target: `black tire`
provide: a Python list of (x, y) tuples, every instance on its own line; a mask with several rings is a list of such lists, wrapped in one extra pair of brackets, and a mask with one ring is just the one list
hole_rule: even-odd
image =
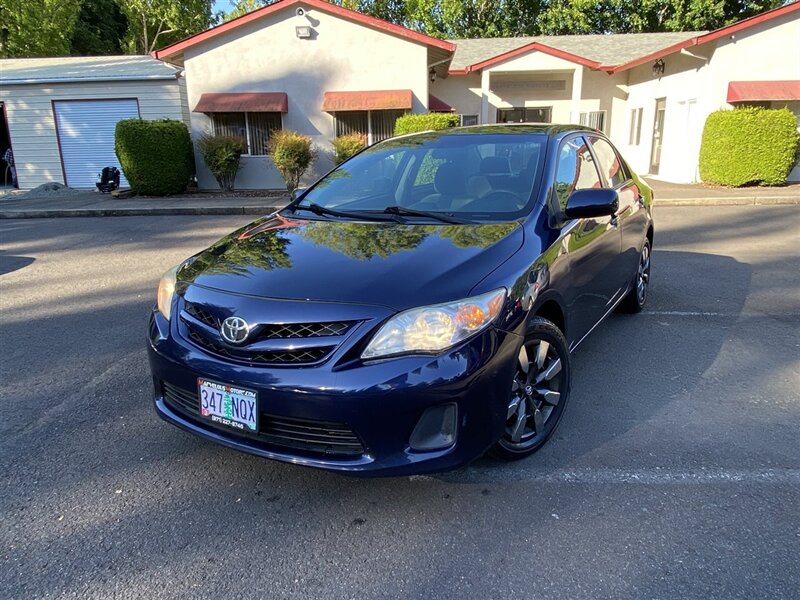
[(637, 271), (634, 275), (632, 287), (619, 306), (621, 312), (630, 313), (637, 313), (642, 311), (646, 303), (649, 291), (650, 275), (650, 267), (652, 251), (649, 238), (645, 238), (637, 265)]
[[(525, 341), (520, 351), (517, 365), (509, 392), (508, 418), (503, 436), (487, 453), (494, 458), (510, 461), (527, 457), (543, 446), (557, 428), (569, 397), (571, 376), (569, 348), (563, 333), (551, 322), (540, 317), (535, 317), (530, 320)], [(527, 359), (527, 372), (524, 365)]]

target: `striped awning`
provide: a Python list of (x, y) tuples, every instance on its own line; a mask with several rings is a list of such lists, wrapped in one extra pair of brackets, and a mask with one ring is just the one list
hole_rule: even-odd
[(411, 109), (413, 104), (413, 92), (409, 90), (373, 90), (371, 91), (335, 91), (325, 92), (323, 101), (322, 110), (327, 112), (373, 110)]
[(288, 112), (288, 98), (285, 92), (248, 92), (244, 93), (203, 93), (192, 112), (208, 113), (231, 112), (277, 112), (284, 113)]

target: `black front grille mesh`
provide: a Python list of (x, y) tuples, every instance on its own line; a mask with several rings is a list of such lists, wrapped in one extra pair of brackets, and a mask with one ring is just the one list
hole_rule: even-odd
[(333, 347), (319, 347), (315, 348), (280, 351), (263, 351), (253, 352), (232, 350), (207, 338), (193, 330), (189, 328), (189, 337), (191, 341), (214, 354), (240, 361), (261, 364), (298, 364), (315, 362), (321, 360)]
[[(261, 413), (259, 421), (259, 433), (249, 433), (236, 431), (235, 435), (251, 438), (269, 446), (302, 451), (318, 455), (359, 456), (364, 454), (364, 448), (359, 439), (346, 424), (275, 416)], [(200, 417), (199, 399), (196, 391), (190, 391), (166, 382), (161, 382), (162, 397), (168, 406), (211, 427), (215, 427)]]
[[(291, 339), (328, 338), (341, 337), (356, 323), (344, 321), (311, 323), (275, 324), (255, 324), (246, 342), (240, 347), (233, 347), (217, 339), (223, 316), (214, 314), (214, 309), (184, 300), (183, 309), (185, 313), (182, 320), (186, 328), (188, 339), (207, 352), (220, 356), (254, 365), (296, 365), (314, 363), (325, 359), (336, 347), (338, 340), (326, 340), (328, 344), (297, 349), (283, 350), (256, 350), (248, 346), (256, 342), (267, 340)], [(214, 334), (198, 325), (195, 320), (212, 329)]]

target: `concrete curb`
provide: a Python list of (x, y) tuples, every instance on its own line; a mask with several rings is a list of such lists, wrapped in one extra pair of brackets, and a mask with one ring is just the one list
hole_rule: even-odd
[(202, 215), (265, 215), (277, 211), (278, 207), (268, 206), (249, 206), (245, 207), (165, 207), (143, 208), (90, 209), (16, 210), (0, 210), (0, 219), (60, 218), (69, 217), (116, 217), (139, 216)]
[[(167, 207), (133, 208), (81, 209), (13, 210), (0, 210), (0, 219), (60, 218), (71, 217), (85, 218), (90, 217), (162, 216), (260, 215), (265, 215), (277, 211), (280, 207), (270, 206), (241, 206), (239, 207)], [(772, 197), (730, 197), (708, 198), (657, 198), (654, 204), (658, 207), (709, 206), (800, 205), (800, 197), (770, 196)]]
[(655, 206), (717, 206), (732, 205), (736, 206), (771, 205), (800, 205), (800, 196), (796, 197), (782, 196), (750, 197), (733, 197), (677, 198), (669, 198), (663, 199), (657, 197), (654, 202)]

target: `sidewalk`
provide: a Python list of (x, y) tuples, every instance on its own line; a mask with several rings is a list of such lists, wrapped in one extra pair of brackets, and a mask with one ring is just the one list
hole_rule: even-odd
[(47, 195), (32, 198), (24, 197), (19, 192), (0, 195), (0, 219), (67, 217), (148, 216), (179, 215), (261, 215), (268, 214), (288, 204), (288, 195), (254, 196), (211, 196), (204, 194), (159, 198), (136, 198), (118, 199), (106, 194), (89, 191), (82, 191), (69, 194)]
[[(74, 191), (64, 194), (49, 194), (31, 198), (23, 192), (13, 191), (0, 193), (0, 219), (79, 217), (191, 215), (266, 215), (288, 204), (288, 196), (273, 192), (263, 196), (218, 196), (210, 194), (201, 194), (161, 198), (138, 198), (118, 199), (92, 191)], [(656, 206), (761, 205), (783, 204), (800, 205), (800, 184), (771, 188), (760, 187), (734, 188), (707, 187), (701, 184), (676, 184), (647, 179), (655, 191)]]
[(800, 183), (795, 183), (779, 187), (759, 187), (729, 188), (709, 186), (702, 184), (678, 184), (661, 181), (651, 178), (645, 179), (655, 192), (655, 205), (661, 206), (724, 205), (749, 205), (800, 204)]

